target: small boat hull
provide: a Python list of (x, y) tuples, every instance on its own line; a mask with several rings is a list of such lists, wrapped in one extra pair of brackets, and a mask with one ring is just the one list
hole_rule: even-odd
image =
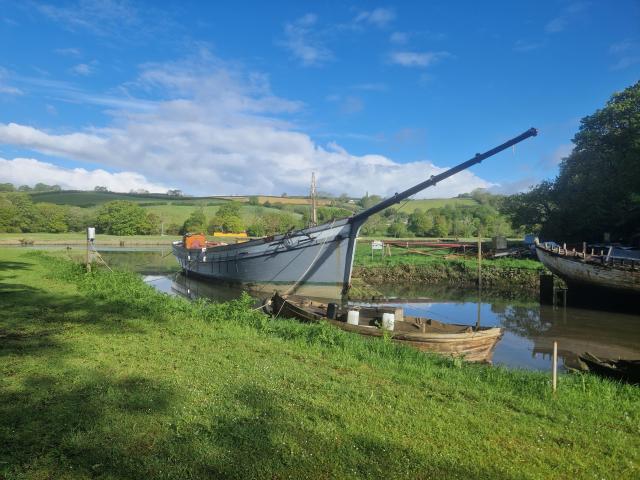
[[(335, 319), (326, 318), (327, 304), (296, 298), (286, 297), (276, 294), (272, 298), (271, 311), (276, 315), (287, 318), (295, 318), (308, 322), (325, 321), (343, 330), (365, 336), (382, 337), (386, 334), (394, 341), (422, 351), (463, 358), (467, 361), (476, 362), (490, 362), (496, 345), (502, 335), (502, 329), (495, 327), (485, 327), (478, 330), (466, 325), (446, 324), (429, 319), (402, 316), (402, 309), (380, 307), (360, 308), (359, 325), (352, 325), (343, 320), (347, 313), (343, 312)], [(382, 317), (382, 313), (396, 313), (395, 330), (387, 333), (376, 325)]]
[(622, 360), (601, 359), (589, 353), (587, 353), (579, 357), (582, 362), (587, 365), (589, 371), (598, 375), (609, 378), (634, 384), (640, 385), (640, 360)]

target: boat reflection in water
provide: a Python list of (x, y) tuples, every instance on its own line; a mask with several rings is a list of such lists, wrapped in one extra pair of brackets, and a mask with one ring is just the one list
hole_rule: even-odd
[(554, 308), (550, 306), (540, 306), (538, 325), (528, 335), (534, 341), (533, 355), (540, 354), (551, 358), (554, 340), (558, 345), (558, 355), (562, 357), (565, 366), (578, 369), (582, 367), (579, 361), (578, 357), (588, 352), (599, 357), (617, 359), (640, 359), (640, 317), (613, 312), (605, 313), (607, 319), (603, 319), (603, 312), (577, 308), (567, 309)]

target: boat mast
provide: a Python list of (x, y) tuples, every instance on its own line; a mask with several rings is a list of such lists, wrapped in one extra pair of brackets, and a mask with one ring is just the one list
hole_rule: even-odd
[(316, 185), (315, 172), (312, 172), (311, 182), (310, 193), (311, 213), (310, 226), (317, 226), (317, 194)]

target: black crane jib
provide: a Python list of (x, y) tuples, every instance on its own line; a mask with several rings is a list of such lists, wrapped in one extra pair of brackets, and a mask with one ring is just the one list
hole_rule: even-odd
[(532, 136), (536, 136), (538, 132), (534, 127), (498, 146), (481, 154), (479, 153), (472, 158), (440, 174), (432, 176), (427, 180), (420, 183), (404, 191), (384, 200), (373, 206), (351, 217), (350, 222), (355, 224), (362, 223), (371, 216), (429, 187), (434, 186), (441, 181), (462, 171)]

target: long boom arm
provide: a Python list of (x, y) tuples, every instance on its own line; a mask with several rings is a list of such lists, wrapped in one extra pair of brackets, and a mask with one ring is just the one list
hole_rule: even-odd
[(393, 205), (398, 203), (423, 190), (429, 187), (434, 186), (439, 182), (464, 170), (532, 136), (536, 136), (538, 132), (535, 128), (532, 128), (496, 147), (481, 154), (477, 154), (472, 158), (440, 174), (433, 176), (429, 179), (389, 198), (351, 217), (351, 223), (361, 223), (371, 216)]

